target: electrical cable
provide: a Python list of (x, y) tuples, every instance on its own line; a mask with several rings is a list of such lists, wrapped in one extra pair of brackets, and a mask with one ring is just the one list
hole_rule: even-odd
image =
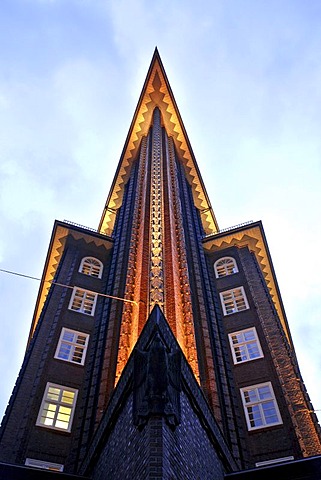
[[(137, 307), (138, 303), (135, 301), (118, 297), (94, 291), (88, 290), (91, 294), (92, 293), (99, 295), (103, 297), (109, 298), (125, 302), (135, 304)], [(42, 279), (40, 278), (24, 274), (8, 270), (2, 269), (0, 267), (0, 272), (1, 272), (26, 278), (42, 282)], [(63, 287), (72, 289), (74, 288), (73, 286), (60, 283), (53, 280), (44, 280), (43, 283), (51, 283), (51, 284)]]

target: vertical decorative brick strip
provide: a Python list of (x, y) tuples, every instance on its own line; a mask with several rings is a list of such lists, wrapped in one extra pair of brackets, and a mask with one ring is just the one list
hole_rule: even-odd
[(245, 258), (246, 253), (246, 249), (240, 249), (240, 258), (257, 311), (280, 383), (300, 446), (305, 457), (321, 454), (321, 448), (319, 428), (313, 411), (304, 386), (293, 351), (289, 346), (273, 303), (270, 297), (261, 272), (253, 254), (252, 256), (254, 261), (250, 262)]
[[(95, 364), (93, 374), (92, 386), (93, 390), (93, 401), (96, 402), (96, 395), (95, 390), (99, 389), (97, 405), (96, 426), (97, 426), (107, 405), (111, 393), (115, 383), (115, 377), (117, 369), (117, 362), (119, 346), (119, 336), (122, 314), (123, 302), (106, 298), (105, 304), (100, 326), (98, 347), (104, 349), (103, 362), (101, 362), (102, 355), (97, 351), (95, 354)], [(128, 262), (130, 233), (132, 224), (132, 208), (136, 185), (136, 165), (133, 165), (132, 174), (126, 186), (123, 204), (118, 213), (114, 231), (114, 244), (107, 287), (107, 294), (123, 297), (125, 288), (126, 277)]]
[(168, 217), (166, 219), (169, 232), (168, 238), (165, 245), (171, 249), (171, 263), (167, 258), (165, 265), (166, 273), (170, 268), (173, 279), (172, 293), (166, 293), (166, 316), (170, 324), (175, 324), (172, 329), (175, 333), (178, 341), (198, 381), (199, 381), (199, 374), (196, 344), (193, 320), (193, 316), (190, 283), (188, 269), (186, 254), (186, 246), (182, 216), (182, 209), (179, 194), (179, 188), (177, 176), (175, 152), (173, 140), (165, 135), (165, 152), (166, 168), (163, 168), (167, 175), (164, 179), (164, 191), (167, 191)]
[(154, 113), (153, 133), (152, 138), (151, 167), (151, 201), (150, 222), (151, 226), (150, 239), (150, 281), (149, 306), (150, 312), (156, 303), (162, 308), (164, 307), (164, 280), (163, 257), (163, 220), (162, 179), (163, 175), (162, 168), (162, 134), (160, 112), (158, 108), (155, 108)]
[(186, 246), (190, 283), (185, 289), (190, 289), (193, 293), (193, 322), (195, 333), (198, 356), (198, 363), (200, 374), (201, 385), (214, 412), (216, 420), (221, 423), (221, 409), (219, 400), (215, 374), (211, 338), (209, 328), (214, 319), (208, 317), (208, 298), (203, 287), (203, 278), (206, 273), (203, 266), (202, 257), (204, 256), (202, 242), (201, 244), (202, 234), (200, 220), (193, 201), (191, 189), (187, 182), (183, 166), (180, 166), (179, 178), (179, 182), (182, 205), (182, 216), (185, 220)]
[(122, 371), (137, 340), (139, 333), (139, 316), (142, 313), (146, 319), (146, 304), (141, 302), (142, 298), (142, 281), (145, 277), (142, 273), (144, 261), (143, 248), (144, 250), (144, 235), (146, 211), (147, 206), (145, 200), (147, 192), (148, 153), (149, 155), (148, 140), (146, 137), (142, 139), (139, 161), (137, 187), (134, 207), (132, 229), (130, 241), (128, 267), (126, 280), (125, 299), (134, 300), (137, 304), (124, 303), (120, 331), (120, 335), (116, 374), (115, 383), (117, 383)]

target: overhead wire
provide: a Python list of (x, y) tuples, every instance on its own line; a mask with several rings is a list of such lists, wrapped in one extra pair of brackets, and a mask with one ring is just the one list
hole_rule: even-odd
[[(39, 281), (45, 283), (50, 283), (50, 284), (72, 289), (75, 287), (73, 286), (64, 284), (59, 282), (55, 282), (54, 280), (43, 280), (40, 278), (16, 272), (10, 270), (2, 269), (0, 267), (0, 272), (1, 272), (17, 276), (34, 280)], [(93, 293), (103, 297), (109, 298), (137, 305), (139, 304), (136, 301), (123, 298), (98, 292), (90, 290), (87, 290), (91, 293)]]

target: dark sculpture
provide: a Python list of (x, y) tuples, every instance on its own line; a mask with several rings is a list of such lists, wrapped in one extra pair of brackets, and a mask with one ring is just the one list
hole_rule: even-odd
[(164, 343), (159, 333), (160, 332), (156, 332), (151, 342), (147, 351), (142, 351), (136, 350), (134, 356), (134, 424), (142, 429), (151, 416), (164, 416), (168, 424), (173, 428), (179, 424), (180, 420), (180, 351), (171, 353)]

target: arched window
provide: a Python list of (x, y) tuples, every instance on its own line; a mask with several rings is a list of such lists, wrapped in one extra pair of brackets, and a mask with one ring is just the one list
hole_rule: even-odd
[(214, 265), (215, 272), (216, 278), (219, 278), (233, 274), (238, 272), (237, 264), (236, 263), (233, 257), (225, 257), (216, 261)]
[(79, 270), (80, 273), (98, 278), (101, 278), (103, 269), (103, 265), (102, 262), (97, 259), (93, 257), (84, 257), (81, 262)]

